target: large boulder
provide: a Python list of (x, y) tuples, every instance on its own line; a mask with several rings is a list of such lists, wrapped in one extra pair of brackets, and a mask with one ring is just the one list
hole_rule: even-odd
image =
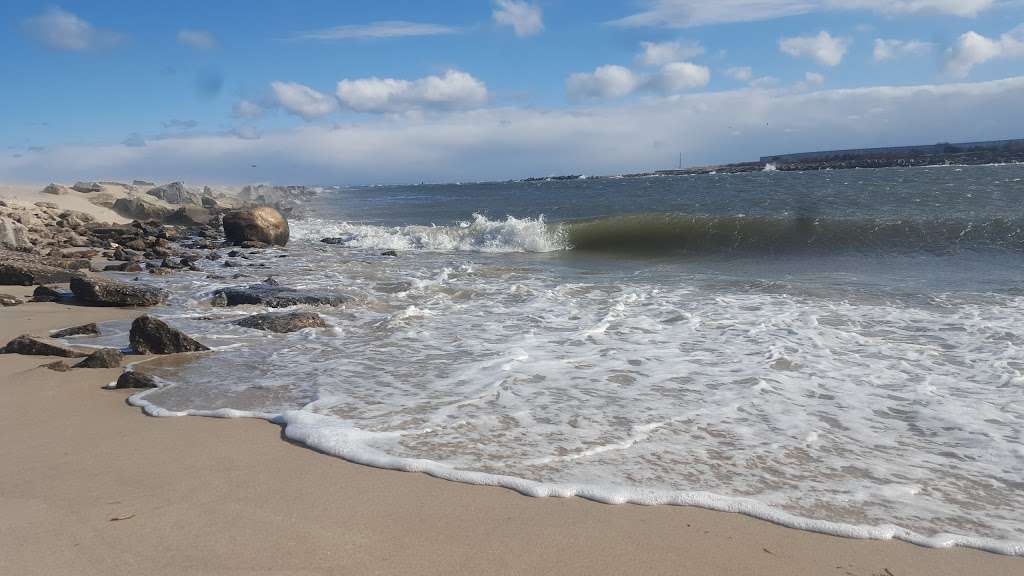
[(200, 204), (200, 197), (192, 191), (188, 190), (182, 182), (175, 182), (153, 188), (147, 191), (146, 194), (160, 199), (170, 204), (181, 205), (183, 204), (196, 205)]
[(339, 306), (349, 301), (350, 297), (344, 294), (325, 291), (314, 291), (302, 290), (265, 283), (241, 287), (232, 287), (215, 290), (211, 304), (217, 306), (260, 305), (272, 308), (281, 308), (299, 305), (326, 306)]
[(29, 229), (20, 223), (5, 217), (0, 217), (0, 247), (20, 251), (26, 251), (31, 249), (33, 245), (29, 238)]
[(144, 315), (135, 319), (130, 329), (129, 340), (132, 350), (139, 354), (171, 354), (185, 352), (207, 351), (209, 348), (159, 319), (148, 315)]
[(79, 299), (88, 304), (98, 306), (152, 306), (157, 305), (165, 301), (167, 297), (167, 292), (161, 289), (145, 285), (120, 282), (92, 275), (84, 275), (71, 278), (70, 289)]
[(232, 211), (225, 214), (222, 221), (226, 239), (231, 242), (237, 244), (248, 241), (262, 242), (266, 244), (283, 246), (287, 244), (289, 237), (289, 228), (287, 220), (274, 208), (263, 206), (250, 209)]
[(115, 389), (141, 389), (156, 388), (159, 386), (155, 378), (149, 375), (133, 371), (126, 371), (119, 377), (114, 386)]
[(37, 355), (44, 356), (54, 356), (72, 358), (79, 358), (88, 356), (88, 354), (67, 347), (60, 342), (56, 340), (49, 338), (34, 337), (30, 335), (21, 335), (9, 342), (0, 352), (7, 354)]
[(120, 215), (126, 218), (145, 221), (156, 220), (162, 220), (171, 214), (173, 210), (153, 200), (148, 200), (143, 197), (126, 197), (115, 200), (112, 209)]
[(120, 350), (108, 348), (96, 351), (74, 366), (76, 368), (114, 368), (119, 367), (124, 356)]
[(315, 312), (303, 311), (295, 311), (293, 312), (273, 312), (254, 315), (235, 322), (239, 326), (278, 333), (288, 333), (311, 327), (323, 328), (328, 326), (321, 316)]
[(46, 284), (53, 284), (69, 282), (76, 272), (52, 266), (24, 261), (0, 261), (0, 285), (13, 285), (28, 286)]

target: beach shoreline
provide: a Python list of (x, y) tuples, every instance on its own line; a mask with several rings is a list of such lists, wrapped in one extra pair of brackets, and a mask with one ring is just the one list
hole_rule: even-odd
[[(853, 540), (794, 530), (735, 514), (683, 507), (610, 506), (575, 498), (530, 498), (506, 489), (461, 484), (415, 474), (359, 466), (284, 441), (280, 427), (264, 421), (199, 418), (152, 418), (125, 404), (130, 392), (103, 389), (120, 374), (118, 369), (55, 371), (39, 367), (53, 358), (4, 354), (0, 359), (0, 457), (5, 463), (0, 479), (0, 562), (16, 574), (236, 574), (421, 573), (452, 574), (506, 573), (590, 574), (595, 573), (708, 574), (1024, 574), (1022, 559), (966, 549), (928, 549), (900, 542)], [(137, 309), (93, 308), (52, 303), (30, 303), (0, 310), (0, 340), (7, 341), (22, 333), (45, 335), (48, 331), (85, 322), (131, 318), (143, 312)], [(28, 295), (28, 287), (8, 291)]]

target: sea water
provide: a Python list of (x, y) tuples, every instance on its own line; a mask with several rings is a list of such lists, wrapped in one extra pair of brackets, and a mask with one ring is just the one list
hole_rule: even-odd
[[(898, 538), (930, 546), (964, 545), (1012, 554), (1024, 551), (1024, 166), (987, 166), (749, 174), (330, 189), (293, 219), (289, 247), (254, 254), (238, 269), (203, 261), (206, 271), (223, 277), (241, 271), (251, 276), (235, 280), (191, 273), (156, 279), (174, 294), (157, 313), (216, 349), (188, 360), (137, 366), (165, 384), (131, 398), (153, 415), (258, 416), (282, 423), (288, 438), (355, 462), (510, 488), (535, 496), (580, 496), (611, 503), (686, 504), (739, 512), (804, 529), (862, 538)], [(331, 326), (284, 335), (244, 329), (231, 322), (262, 308), (211, 308), (210, 295), (216, 288), (257, 282), (270, 275), (290, 287), (336, 290), (352, 297), (344, 307), (316, 309)], [(106, 342), (124, 344), (124, 324), (110, 323)]]

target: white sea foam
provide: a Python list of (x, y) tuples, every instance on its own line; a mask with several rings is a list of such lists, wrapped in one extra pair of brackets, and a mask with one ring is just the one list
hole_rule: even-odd
[(491, 220), (481, 214), (474, 214), (471, 221), (464, 221), (455, 226), (415, 226), (389, 227), (364, 224), (310, 219), (295, 222), (292, 226), (292, 234), (295, 239), (319, 240), (326, 237), (341, 238), (340, 244), (348, 248), (368, 249), (419, 250), (438, 252), (465, 251), (472, 252), (549, 252), (566, 249), (566, 243), (559, 229), (546, 224), (543, 217), (518, 219), (509, 215), (505, 220)]

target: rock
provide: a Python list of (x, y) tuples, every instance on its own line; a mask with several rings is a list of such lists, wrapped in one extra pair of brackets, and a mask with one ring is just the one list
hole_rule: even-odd
[(114, 386), (115, 389), (140, 389), (157, 388), (159, 386), (155, 378), (149, 375), (133, 371), (126, 371), (119, 377)]
[(337, 237), (332, 237), (322, 238), (321, 241), (323, 243), (333, 245), (337, 245), (344, 244), (354, 239), (354, 235), (347, 235), (349, 236)]
[(85, 275), (72, 278), (70, 285), (72, 292), (85, 303), (98, 306), (152, 306), (165, 302), (167, 295), (166, 291), (150, 286), (120, 282), (91, 275)]
[(269, 247), (269, 245), (263, 242), (248, 240), (240, 243), (239, 246), (246, 249), (264, 249)]
[(132, 218), (138, 220), (162, 220), (172, 213), (172, 209), (152, 201), (148, 201), (141, 197), (128, 197), (124, 198), (118, 198), (114, 203), (112, 209), (120, 215), (127, 218)]
[(170, 354), (184, 352), (208, 351), (209, 348), (188, 336), (159, 319), (148, 315), (144, 315), (135, 319), (130, 329), (129, 340), (132, 350), (139, 354)]
[(96, 182), (84, 182), (78, 181), (70, 188), (78, 192), (85, 193), (101, 192), (103, 189), (102, 185)]
[(137, 180), (133, 180), (132, 185), (134, 186), (143, 187), (148, 186), (150, 187), (155, 186), (155, 183), (143, 180), (135, 179)]
[(84, 335), (97, 335), (101, 333), (96, 323), (89, 323), (83, 325), (67, 328), (53, 332), (50, 337), (57, 338), (63, 338), (71, 336)]
[(390, 257), (397, 257), (398, 255), (397, 251), (393, 250), (386, 250), (381, 253), (381, 256)]
[(0, 306), (7, 307), (16, 306), (22, 304), (23, 302), (21, 299), (15, 296), (7, 294), (0, 294)]
[(131, 263), (127, 262), (123, 262), (115, 264), (109, 264), (103, 267), (103, 271), (118, 272), (125, 272)]
[(180, 204), (200, 205), (200, 199), (198, 195), (188, 190), (182, 182), (174, 182), (165, 185), (153, 188), (147, 191), (146, 194), (160, 199), (170, 204), (182, 205)]
[(349, 301), (350, 297), (346, 295), (324, 291), (305, 291), (287, 287), (275, 286), (264, 284), (255, 284), (245, 287), (232, 287), (215, 290), (211, 304), (215, 306), (232, 306), (248, 304), (262, 305), (272, 308), (280, 308), (303, 304), (317, 306), (339, 306)]
[(8, 249), (22, 251), (30, 250), (33, 246), (29, 238), (29, 231), (27, 227), (9, 218), (4, 217), (0, 217), (0, 246)]
[(53, 183), (52, 183), (47, 186), (40, 192), (53, 195), (65, 195), (69, 192), (66, 187)]
[(70, 291), (64, 289), (56, 286), (38, 286), (33, 293), (32, 302), (58, 302), (71, 299), (73, 295)]
[(289, 227), (287, 221), (276, 209), (269, 207), (258, 207), (253, 209), (232, 211), (223, 216), (222, 223), (226, 239), (231, 242), (237, 244), (248, 241), (260, 242), (271, 245), (285, 245), (289, 238)]
[(75, 273), (68, 270), (48, 265), (22, 261), (0, 261), (0, 285), (17, 285), (26, 286), (69, 282)]
[(64, 361), (59, 360), (46, 364), (40, 366), (54, 371), (63, 372), (67, 372), (71, 370), (71, 365), (70, 365)]
[(207, 209), (193, 206), (187, 206), (180, 208), (163, 218), (163, 222), (174, 225), (189, 227), (197, 227), (209, 225), (214, 219), (214, 215)]
[(74, 366), (76, 368), (114, 368), (119, 367), (124, 356), (119, 350), (111, 348), (98, 350)]
[(33, 203), (36, 207), (43, 208), (53, 209), (55, 210), (60, 208), (56, 203), (43, 201)]
[(279, 333), (288, 333), (311, 327), (322, 328), (327, 327), (326, 323), (317, 313), (305, 311), (267, 313), (254, 315), (235, 322), (236, 325), (248, 328)]
[(87, 356), (87, 354), (68, 348), (58, 341), (50, 338), (35, 337), (28, 335), (22, 335), (10, 341), (0, 352), (0, 353), (11, 354), (33, 355), (46, 356), (55, 356), (71, 358), (79, 358)]
[(220, 204), (214, 197), (204, 195), (201, 199), (201, 206), (208, 209), (215, 210), (222, 208)]

